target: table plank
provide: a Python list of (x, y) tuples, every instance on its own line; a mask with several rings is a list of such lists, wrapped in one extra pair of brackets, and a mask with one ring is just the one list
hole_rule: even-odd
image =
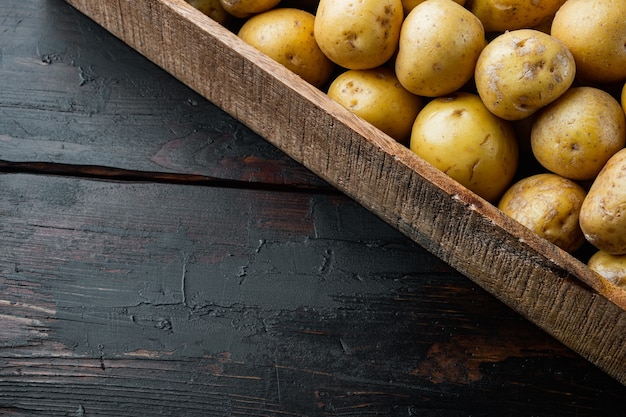
[(2, 76), (0, 82), (2, 94), (0, 126), (0, 160), (12, 162), (39, 162), (113, 167), (128, 170), (188, 174), (270, 184), (302, 184), (328, 188), (327, 184), (215, 106), (137, 53), (65, 3), (57, 0), (32, 0), (25, 2), (11, 0), (0, 3), (1, 29), (6, 44), (2, 49)]
[(342, 197), (257, 191), (146, 183), (124, 183), (22, 174), (0, 176), (0, 212), (3, 216), (0, 263), (0, 315), (4, 323), (0, 333), (0, 411), (20, 415), (75, 415), (82, 406), (86, 415), (245, 415), (250, 416), (309, 415), (481, 415), (594, 415), (621, 405), (623, 387), (460, 276), (350, 200)]
[(0, 132), (0, 248), (0, 414), (11, 416), (135, 416), (139, 415), (358, 416), (617, 415), (611, 411), (621, 409), (624, 387), (503, 305), (477, 286), (346, 197), (327, 188), (326, 184), (119, 42), (60, 0), (5, 0), (0, 3)]

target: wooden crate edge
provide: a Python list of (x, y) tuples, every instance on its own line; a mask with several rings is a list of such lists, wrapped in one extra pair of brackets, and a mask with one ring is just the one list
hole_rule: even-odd
[[(389, 138), (321, 97), (312, 87), (237, 40), (233, 35), (193, 9), (182, 0), (119, 0), (115, 2), (92, 2), (88, 0), (65, 0), (123, 41), (263, 136), (275, 145), (463, 273), (543, 329), (626, 385), (626, 316), (623, 292), (603, 283), (576, 261), (504, 218), (481, 200), (409, 155)], [(381, 193), (379, 187), (392, 183), (392, 190)], [(276, 119), (268, 109), (268, 104), (279, 115)], [(578, 280), (593, 286), (593, 292)], [(492, 255), (500, 258), (489, 265)], [(336, 166), (341, 158), (346, 166)]]

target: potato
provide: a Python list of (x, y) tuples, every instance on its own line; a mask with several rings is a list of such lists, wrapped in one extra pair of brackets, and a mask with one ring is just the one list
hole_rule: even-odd
[(331, 84), (328, 90), (328, 96), (339, 103), (344, 107), (375, 126), (399, 142), (406, 142), (410, 135), (413, 123), (422, 106), (422, 99), (403, 88), (391, 68), (381, 67), (376, 69), (360, 70), (349, 70), (339, 75)]
[(579, 213), (585, 197), (585, 190), (579, 185), (573, 181), (552, 173), (541, 173), (524, 178), (512, 185), (504, 194), (497, 207), (503, 212), (540, 236), (568, 252), (572, 253), (581, 247), (584, 242), (584, 237), (579, 224)]
[(325, 83), (330, 77), (335, 65), (325, 56), (318, 46), (313, 34), (314, 16), (310, 13), (302, 10), (291, 8), (278, 8), (251, 17), (243, 24), (238, 33), (239, 37), (244, 41), (283, 65), (313, 85), (318, 87)]
[(394, 54), (396, 50), (401, 27), (404, 16), (401, 0), (320, 0), (316, 15), (315, 28), (315, 36), (321, 49), (333, 62), (347, 69), (370, 69), (378, 67), (387, 62)]
[(492, 202), (498, 199), (511, 182), (517, 168), (519, 153), (516, 138), (510, 123), (495, 116), (487, 109), (477, 95), (463, 92), (458, 92), (451, 95), (434, 99), (424, 106), (418, 115), (413, 126), (410, 141), (411, 150), (458, 182), (485, 199)]
[(551, 19), (555, 13), (566, 0), (468, 0), (466, 7), (480, 19), (484, 26), (487, 32), (502, 32), (508, 30), (513, 30), (527, 28), (532, 28), (540, 25)]
[(626, 80), (626, 0), (568, 0), (558, 11), (554, 17), (551, 28), (551, 35), (560, 40), (570, 49), (576, 62), (578, 76), (587, 81), (607, 83)]
[(610, 158), (593, 182), (581, 207), (580, 222), (581, 227), (587, 240), (597, 248), (612, 255), (621, 255), (626, 254), (626, 149), (622, 149)]
[(192, 6), (222, 25), (226, 25), (229, 21), (231, 16), (223, 7), (219, 0), (185, 0)]
[(570, 89), (554, 102), (540, 112), (531, 129), (531, 145), (534, 156), (541, 165), (552, 172), (574, 180), (593, 180), (609, 158), (626, 145), (626, 118), (618, 101), (605, 91), (591, 87), (577, 87)]
[(485, 44), (485, 35), (481, 22), (475, 16), (462, 6), (450, 0), (428, 0), (416, 6), (405, 18), (400, 35), (398, 52), (395, 63), (395, 70), (398, 78), (404, 87), (412, 93), (423, 96), (434, 97), (450, 94), (458, 90), (472, 78), (477, 60)]
[[(426, 0), (402, 0), (402, 3), (405, 15), (406, 15), (415, 7), (419, 4), (425, 1)], [(465, 5), (466, 1), (467, 0), (453, 0), (456, 2), (461, 5)]]
[(238, 18), (245, 18), (267, 11), (271, 9), (280, 3), (280, 0), (219, 0), (223, 8), (231, 15)]
[(507, 32), (496, 37), (485, 47), (477, 61), (475, 72), (475, 79), (477, 91), (487, 107), (496, 115), (507, 120), (519, 120), (529, 116), (555, 100), (568, 90), (575, 78), (576, 68), (574, 59), (571, 53), (563, 43), (547, 34), (534, 29), (520, 29)]
[(602, 251), (598, 251), (590, 257), (587, 263), (590, 269), (594, 271), (608, 281), (622, 288), (626, 289), (626, 255), (612, 255)]

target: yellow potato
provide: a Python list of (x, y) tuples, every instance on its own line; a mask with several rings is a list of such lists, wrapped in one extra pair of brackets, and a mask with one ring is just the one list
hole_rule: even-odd
[(555, 13), (566, 0), (468, 0), (466, 7), (481, 20), (487, 32), (502, 32), (508, 30), (513, 30), (527, 28), (532, 28), (540, 25), (551, 19)]
[(226, 25), (230, 19), (230, 15), (223, 7), (219, 0), (185, 0), (192, 6), (222, 25)]
[(551, 28), (551, 34), (562, 41), (571, 51), (575, 59), (579, 77), (587, 81), (602, 82), (614, 82), (626, 80), (626, 0), (568, 0), (558, 11), (554, 17)]
[(410, 139), (410, 149), (418, 155), (455, 180), (485, 199), (492, 202), (498, 199), (508, 186), (512, 180), (517, 168), (519, 152), (515, 134), (510, 123), (495, 116), (487, 109), (477, 95), (463, 92), (458, 92), (452, 95), (434, 99), (424, 106), (415, 120)]
[(401, 0), (320, 0), (316, 15), (315, 28), (315, 36), (321, 49), (332, 61), (341, 66), (350, 69), (370, 69), (378, 67), (387, 62), (394, 54), (396, 50), (401, 26), (404, 18)]
[(268, 11), (280, 3), (280, 0), (219, 0), (223, 8), (231, 15), (238, 18), (246, 18), (256, 14)]
[(580, 224), (587, 240), (598, 249), (613, 255), (621, 255), (626, 254), (626, 149), (622, 149), (609, 159), (594, 181), (589, 190), (581, 209)]
[(400, 35), (398, 52), (395, 63), (395, 70), (398, 78), (405, 88), (415, 94), (430, 97), (442, 96), (457, 91), (472, 78), (477, 60), (485, 44), (485, 35), (481, 22), (470, 12), (462, 6), (450, 0), (428, 0), (416, 6), (405, 18)]
[(329, 79), (335, 65), (325, 56), (316, 43), (313, 32), (314, 22), (314, 17), (311, 13), (301, 10), (290, 8), (278, 8), (254, 16), (248, 19), (239, 30), (238, 36), (244, 41), (283, 65), (313, 85), (319, 87)]
[(621, 105), (624, 112), (626, 113), (626, 82), (622, 88), (621, 95)]
[(349, 70), (339, 75), (331, 84), (328, 90), (328, 96), (346, 108), (400, 142), (408, 140), (414, 120), (422, 107), (422, 99), (403, 88), (391, 68), (382, 67), (377, 69), (361, 70)]
[(551, 173), (542, 173), (527, 177), (513, 184), (504, 194), (497, 207), (503, 212), (540, 236), (568, 252), (572, 253), (581, 247), (584, 242), (584, 237), (579, 225), (579, 213), (585, 197), (585, 190), (579, 185), (573, 181)]
[[(406, 15), (415, 7), (419, 4), (425, 1), (426, 0), (402, 0), (402, 3), (405, 15)], [(453, 0), (456, 2), (461, 5), (465, 5), (466, 1), (467, 0)]]
[(476, 63), (475, 80), (477, 89), (486, 106), (495, 114), (507, 120), (519, 120), (529, 116), (558, 98), (570, 87), (574, 80), (576, 71), (575, 61), (571, 53), (563, 43), (548, 34), (532, 29), (520, 29), (507, 32), (498, 36), (485, 47)]
[(626, 145), (626, 118), (618, 101), (605, 91), (591, 87), (577, 87), (570, 89), (554, 102), (540, 112), (531, 129), (531, 146), (535, 157), (542, 166), (552, 172), (574, 180), (590, 180), (596, 177), (608, 159)]
[(594, 271), (608, 281), (622, 288), (626, 289), (626, 255), (612, 255), (602, 251), (598, 251), (590, 257), (587, 263), (590, 269)]

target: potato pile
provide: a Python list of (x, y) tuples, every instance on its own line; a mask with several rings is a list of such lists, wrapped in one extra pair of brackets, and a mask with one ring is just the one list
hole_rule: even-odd
[(270, 0), (187, 0), (190, 4), (238, 34), (240, 38), (327, 93), (329, 97), (407, 147), (427, 161), (545, 239), (580, 258), (605, 279), (626, 286), (626, 0), (330, 0), (308, 1)]

